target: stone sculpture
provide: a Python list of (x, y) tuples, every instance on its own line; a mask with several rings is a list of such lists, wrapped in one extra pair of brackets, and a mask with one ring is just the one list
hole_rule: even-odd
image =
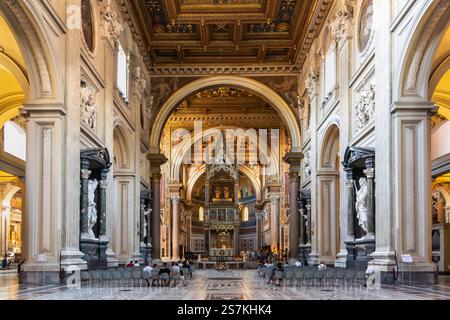
[(88, 233), (90, 238), (95, 238), (95, 235), (93, 231), (93, 228), (97, 221), (97, 212), (95, 200), (95, 192), (97, 188), (98, 184), (98, 182), (95, 178), (94, 180), (89, 180), (88, 183)]
[(356, 202), (355, 206), (357, 213), (357, 217), (360, 227), (366, 232), (368, 231), (367, 222), (368, 213), (367, 204), (368, 191), (367, 184), (367, 180), (364, 176), (359, 179), (360, 188), (357, 190), (356, 195)]

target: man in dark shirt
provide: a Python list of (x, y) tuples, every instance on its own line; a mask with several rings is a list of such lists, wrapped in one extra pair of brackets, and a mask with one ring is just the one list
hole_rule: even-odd
[[(162, 279), (165, 286), (168, 286), (170, 283), (170, 276), (171, 270), (167, 267), (167, 263), (163, 263), (163, 267), (159, 270), (159, 274), (161, 278)], [(163, 275), (163, 274), (167, 274), (168, 275)]]

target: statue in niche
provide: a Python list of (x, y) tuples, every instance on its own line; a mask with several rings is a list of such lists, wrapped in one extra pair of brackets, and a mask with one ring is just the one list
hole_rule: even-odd
[(215, 192), (215, 198), (217, 199), (221, 198), (221, 191), (220, 187), (216, 187)]
[(366, 232), (368, 231), (367, 222), (368, 215), (367, 204), (368, 189), (367, 184), (367, 180), (365, 177), (361, 177), (359, 180), (360, 189), (357, 189), (356, 196), (356, 202), (355, 206), (357, 213), (358, 222), (361, 228)]
[(230, 198), (230, 194), (229, 187), (225, 187), (224, 190), (225, 199), (226, 198)]
[(88, 233), (90, 237), (91, 238), (95, 238), (95, 235), (92, 229), (96, 223), (97, 221), (97, 212), (95, 200), (95, 192), (97, 188), (98, 184), (98, 182), (95, 178), (94, 180), (89, 180), (88, 183)]
[(151, 209), (148, 209), (144, 210), (144, 227), (143, 238), (144, 240), (147, 236), (147, 234), (148, 222), (146, 221), (150, 221), (150, 213)]
[(243, 198), (249, 197), (248, 196), (248, 188), (244, 185), (241, 192)]

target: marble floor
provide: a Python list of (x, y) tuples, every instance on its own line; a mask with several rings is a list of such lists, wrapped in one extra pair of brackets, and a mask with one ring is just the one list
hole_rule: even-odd
[(369, 289), (362, 287), (313, 287), (277, 286), (267, 284), (265, 279), (257, 276), (255, 270), (220, 271), (210, 270), (197, 270), (193, 280), (188, 281), (187, 286), (168, 287), (119, 287), (109, 286), (94, 287), (86, 284), (80, 289), (70, 289), (65, 286), (57, 285), (48, 285), (39, 287), (27, 285), (18, 285), (16, 276), (12, 274), (0, 274), (0, 299), (5, 300), (9, 299), (20, 300), (55, 300), (445, 300), (450, 299), (450, 277), (440, 277), (440, 283), (432, 286), (384, 286), (380, 289)]

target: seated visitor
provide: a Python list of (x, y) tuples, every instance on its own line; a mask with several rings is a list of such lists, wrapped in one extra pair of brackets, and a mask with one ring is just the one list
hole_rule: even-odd
[[(149, 275), (150, 278), (151, 276), (151, 275), (153, 268), (152, 269), (150, 262), (148, 265), (143, 268), (143, 273), (148, 273)], [(150, 283), (148, 279), (145, 279), (145, 282), (146, 280), (148, 286), (150, 286)], [(153, 266), (156, 267), (156, 264)]]
[(322, 262), (320, 265), (319, 263), (318, 270), (324, 270), (328, 267), (324, 264)]
[[(163, 263), (163, 267), (159, 270), (159, 274), (163, 280), (164, 281), (164, 285), (167, 286), (170, 284), (170, 278), (171, 270), (167, 267), (167, 263)], [(166, 274), (168, 275), (165, 275)]]
[(276, 271), (279, 271), (283, 272), (284, 268), (283, 269), (282, 263), (278, 263), (276, 268), (272, 270), (272, 274), (270, 278), (268, 283), (274, 282), (275, 284), (276, 285), (280, 285), (280, 279), (282, 282), (282, 279), (276, 278)]
[(131, 261), (125, 266), (128, 267), (134, 267), (134, 265), (133, 261)]
[(185, 260), (182, 265), (182, 268), (188, 269), (189, 274), (183, 276), (188, 277), (192, 277), (192, 275), (190, 265), (189, 265), (187, 260)]
[(299, 258), (295, 263), (296, 268), (297, 267), (300, 267), (304, 265), (302, 263)]
[(134, 264), (135, 268), (137, 266), (139, 266), (139, 262), (136, 260), (135, 260)]
[(178, 274), (180, 273), (180, 269), (179, 265), (174, 262), (172, 262), (171, 269), (171, 274)]
[[(153, 268), (150, 263), (148, 265), (143, 268), (143, 272), (147, 272), (147, 273), (151, 274), (151, 272), (153, 269)], [(155, 264), (154, 266), (156, 266)]]

